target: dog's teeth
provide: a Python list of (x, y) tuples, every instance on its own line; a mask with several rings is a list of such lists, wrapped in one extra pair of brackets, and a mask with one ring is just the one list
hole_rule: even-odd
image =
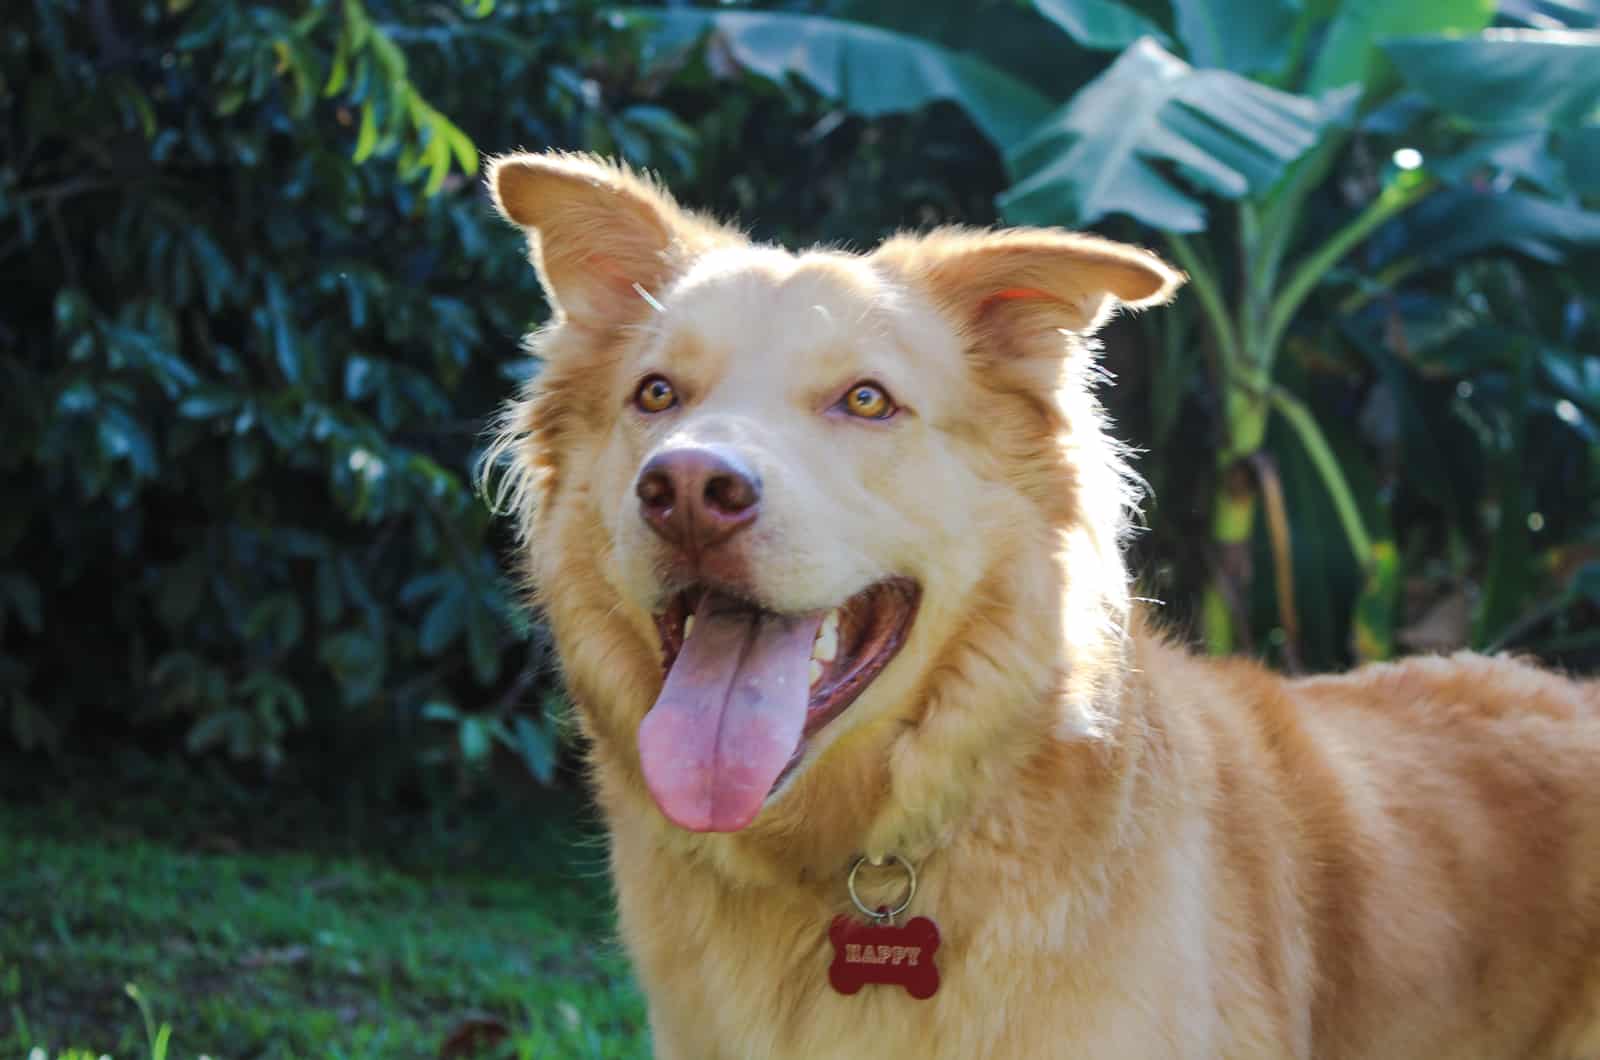
[(685, 618), (683, 626), (683, 637), (685, 641), (690, 637), (695, 619), (695, 615), (691, 614)]
[(812, 658), (809, 663), (809, 683), (812, 687), (816, 686), (823, 676), (824, 670), (823, 665), (819, 660)]
[(838, 611), (830, 612), (824, 620), (814, 641), (811, 655), (812, 659), (827, 662), (833, 661), (837, 655), (838, 641)]

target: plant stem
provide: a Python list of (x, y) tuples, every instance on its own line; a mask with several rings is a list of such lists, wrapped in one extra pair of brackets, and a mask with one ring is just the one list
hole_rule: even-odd
[(1170, 232), (1167, 237), (1169, 246), (1179, 264), (1188, 274), (1205, 315), (1213, 330), (1222, 362), (1220, 375), (1225, 379), (1231, 376), (1240, 356), (1240, 345), (1233, 321), (1226, 309), (1214, 270), (1200, 259), (1199, 255), (1184, 236)]
[(1389, 293), (1398, 282), (1420, 269), (1425, 262), (1419, 256), (1397, 260), (1382, 268), (1369, 279), (1362, 282), (1358, 288), (1338, 303), (1336, 312), (1341, 316), (1352, 315), (1374, 300)]
[(1270, 391), (1270, 399), (1274, 408), (1281, 413), (1296, 434), (1322, 479), (1336, 510), (1352, 552), (1363, 572), (1369, 572), (1373, 560), (1372, 543), (1349, 485), (1325, 437), (1309, 409), (1285, 390), (1275, 387)]
[(1391, 184), (1354, 219), (1298, 265), (1273, 305), (1263, 342), (1263, 349), (1269, 359), (1273, 356), (1295, 314), (1326, 273), (1380, 225), (1424, 198), (1439, 186), (1434, 178), (1412, 172)]
[(1306, 200), (1315, 189), (1321, 185), (1349, 138), (1347, 129), (1328, 129), (1320, 142), (1294, 163), (1279, 184), (1267, 194), (1260, 206), (1259, 238), (1256, 246), (1250, 248), (1252, 279), (1263, 302), (1268, 301), (1276, 288), (1283, 258), (1289, 247)]

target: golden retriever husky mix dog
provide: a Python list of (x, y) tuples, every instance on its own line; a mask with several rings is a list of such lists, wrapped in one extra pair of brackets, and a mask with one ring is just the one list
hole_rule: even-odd
[(623, 937), (647, 995), (656, 1056), (684, 1060), (775, 1058), (1505, 1058), (1600, 1059), (1600, 690), (1502, 657), (1421, 658), (1333, 677), (1288, 681), (1250, 662), (1201, 659), (1156, 634), (1132, 601), (1120, 548), (1133, 490), (1092, 394), (1092, 333), (1113, 311), (1167, 302), (1183, 277), (1149, 253), (1089, 236), (1049, 230), (945, 230), (893, 238), (866, 254), (767, 247), (682, 208), (652, 182), (592, 156), (518, 154), (494, 160), (488, 177), (496, 206), (525, 232), (555, 315), (531, 341), (543, 369), (508, 414), (495, 453), (524, 538), (528, 577), (550, 624), (579, 715), (608, 832)]

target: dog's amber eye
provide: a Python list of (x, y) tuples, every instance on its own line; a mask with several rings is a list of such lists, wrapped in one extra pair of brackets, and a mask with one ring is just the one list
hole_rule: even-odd
[(896, 411), (896, 406), (883, 388), (872, 382), (863, 382), (855, 385), (848, 391), (843, 400), (844, 409), (852, 415), (860, 418), (881, 420), (886, 419)]
[(661, 376), (651, 376), (641, 383), (634, 396), (634, 402), (637, 408), (646, 413), (659, 413), (671, 408), (678, 403), (678, 398), (675, 390), (670, 382)]

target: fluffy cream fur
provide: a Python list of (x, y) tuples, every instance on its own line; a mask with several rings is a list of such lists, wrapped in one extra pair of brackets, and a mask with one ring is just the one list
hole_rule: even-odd
[[(974, 1057), (1600, 1058), (1600, 691), (1505, 658), (1426, 659), (1292, 682), (1247, 662), (1198, 659), (1157, 635), (1130, 602), (1120, 544), (1132, 491), (1090, 391), (1088, 336), (1114, 309), (1166, 301), (1182, 278), (1149, 254), (1086, 236), (1049, 231), (946, 231), (895, 238), (868, 255), (766, 248), (676, 206), (662, 188), (589, 156), (517, 155), (495, 160), (489, 182), (501, 211), (526, 229), (556, 316), (531, 342), (543, 370), (507, 414), (493, 455), (522, 533), (529, 585), (552, 627), (583, 728), (610, 837), (622, 932), (648, 996), (657, 1055), (664, 1058)], [(780, 612), (830, 607), (888, 574), (915, 577), (925, 594), (906, 646), (859, 700), (826, 730), (752, 825), (734, 834), (687, 834), (660, 815), (642, 780), (634, 734), (660, 688), (658, 541), (643, 528), (631, 487), (642, 460), (663, 443), (688, 440), (738, 445), (766, 482), (760, 523), (741, 539), (755, 595)], [(856, 857), (889, 853), (915, 861), (923, 879), (912, 911), (940, 924), (942, 990), (924, 1003), (886, 986), (838, 997), (826, 983), (828, 921), (850, 909), (843, 881)], [(864, 377), (883, 383), (906, 410), (890, 424), (845, 423), (822, 413), (833, 395)], [(651, 372), (668, 373), (684, 400), (672, 416), (643, 418), (628, 407), (634, 387)], [(892, 899), (899, 881), (888, 872), (867, 880), (868, 898)]]

